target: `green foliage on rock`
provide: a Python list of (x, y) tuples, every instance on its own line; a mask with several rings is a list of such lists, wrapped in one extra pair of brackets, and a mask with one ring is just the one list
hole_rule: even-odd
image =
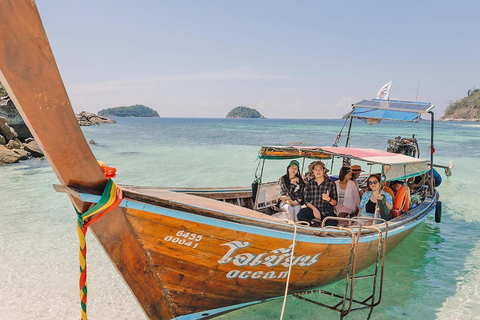
[(227, 114), (226, 118), (266, 118), (262, 115), (255, 109), (243, 106), (238, 106), (233, 109)]
[(455, 102), (450, 104), (446, 110), (443, 118), (463, 120), (476, 120), (480, 119), (480, 89), (470, 89), (468, 92), (468, 96), (461, 99)]
[(103, 109), (99, 111), (98, 115), (106, 117), (159, 117), (158, 112), (144, 105), (140, 105), (136, 105), (128, 106), (123, 106), (111, 108)]

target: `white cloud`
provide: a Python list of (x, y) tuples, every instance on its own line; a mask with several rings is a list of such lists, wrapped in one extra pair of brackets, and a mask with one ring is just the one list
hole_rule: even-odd
[(129, 79), (125, 78), (121, 79), (93, 83), (75, 84), (69, 86), (69, 91), (76, 93), (96, 92), (146, 88), (155, 86), (159, 83), (166, 82), (181, 82), (219, 80), (283, 80), (288, 78), (287, 76), (271, 74), (263, 74), (259, 73), (249, 66), (246, 66), (237, 68), (224, 70), (215, 72), (186, 74), (178, 74), (164, 75), (151, 78), (139, 79)]
[(352, 105), (354, 102), (353, 98), (349, 96), (345, 96), (341, 98), (340, 98), (334, 106), (335, 111), (334, 113), (340, 118), (347, 113), (351, 111), (352, 107)]

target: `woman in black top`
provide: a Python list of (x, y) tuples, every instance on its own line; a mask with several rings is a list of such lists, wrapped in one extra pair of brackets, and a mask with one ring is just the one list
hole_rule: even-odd
[[(379, 176), (372, 174), (368, 177), (368, 191), (363, 194), (360, 204), (359, 209), (359, 216), (366, 216), (372, 218), (376, 216), (377, 207), (378, 199), (384, 200), (388, 210), (392, 210), (393, 206), (392, 196), (388, 193), (383, 190), (383, 184)], [(372, 220), (368, 220), (366, 224), (371, 224)]]
[(303, 194), (305, 185), (299, 173), (299, 164), (297, 160), (292, 160), (288, 165), (286, 174), (280, 178), (279, 183), (281, 187), (282, 196), (280, 198), (279, 208), (283, 211), (289, 213), (289, 219), (295, 221), (296, 221), (296, 216), (300, 209), (303, 202)]

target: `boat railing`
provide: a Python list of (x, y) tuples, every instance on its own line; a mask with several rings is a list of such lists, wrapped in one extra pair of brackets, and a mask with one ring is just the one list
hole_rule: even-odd
[[(363, 219), (372, 221), (381, 220), (384, 227), (380, 228), (374, 225), (366, 226), (359, 223), (358, 219), (334, 217), (326, 217), (322, 223), (322, 228), (331, 228), (349, 232), (352, 238), (352, 242), (345, 283), (343, 294), (338, 294), (330, 291), (319, 289), (294, 293), (293, 297), (330, 309), (339, 313), (341, 320), (351, 312), (359, 310), (370, 309), (370, 315), (374, 309), (381, 301), (383, 288), (384, 266), (385, 268), (384, 258), (386, 254), (386, 246), (388, 234), (388, 224), (384, 219), (367, 217)], [(373, 273), (359, 276), (355, 276), (356, 266), (356, 255), (358, 242), (364, 228), (365, 229), (378, 233), (378, 239), (376, 259)], [(363, 299), (354, 298), (356, 280), (372, 279), (372, 291), (369, 296)], [(314, 300), (304, 296), (312, 294), (324, 294), (330, 297), (337, 298), (338, 302), (333, 305)], [(348, 226), (341, 225), (339, 226), (325, 226), (325, 222), (335, 220), (341, 223), (348, 223)]]

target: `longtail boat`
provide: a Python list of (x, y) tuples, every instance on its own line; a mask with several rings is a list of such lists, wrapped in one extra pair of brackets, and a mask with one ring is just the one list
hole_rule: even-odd
[[(372, 308), (380, 302), (382, 289), (375, 289), (375, 280), (379, 285), (383, 272), (383, 256), (394, 248), (437, 208), (438, 194), (432, 184), (419, 205), (394, 219), (369, 226), (358, 225), (355, 219), (347, 219), (348, 227), (313, 227), (278, 219), (264, 213), (276, 203), (275, 189), (260, 180), (254, 194), (251, 188), (230, 188), (180, 189), (128, 186), (116, 187), (92, 153), (77, 122), (34, 1), (30, 0), (0, 0), (0, 80), (44, 153), (60, 182), (56, 189), (68, 195), (83, 221), (79, 222), (83, 228), (88, 224), (133, 293), (149, 319), (196, 319), (207, 318), (267, 300), (292, 295), (307, 300), (303, 295), (311, 290), (346, 278), (346, 291), (338, 296), (341, 302), (331, 307), (343, 317), (360, 304), (359, 308)], [(349, 159), (377, 167), (385, 180), (406, 179), (433, 170), (433, 162), (405, 155), (372, 149), (308, 146), (264, 146), (258, 155), (263, 160), (270, 158)], [(402, 109), (399, 103), (385, 101), (372, 102), (355, 106), (350, 118), (368, 116), (363, 107), (373, 109), (371, 118), (382, 118), (381, 107), (389, 113), (419, 114), (431, 111), (432, 105), (413, 103)], [(355, 274), (375, 264), (373, 295), (360, 302), (352, 296)], [(81, 303), (86, 306), (86, 289)], [(87, 219), (82, 213), (92, 214)], [(100, 210), (104, 215), (99, 219)]]

